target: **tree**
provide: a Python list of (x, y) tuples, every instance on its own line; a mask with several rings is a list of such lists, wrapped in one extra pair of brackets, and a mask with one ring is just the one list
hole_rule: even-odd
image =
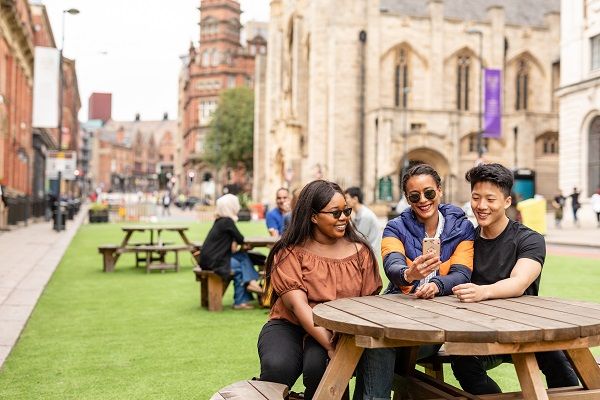
[(253, 90), (244, 86), (226, 90), (221, 93), (218, 106), (211, 120), (205, 144), (205, 157), (206, 161), (218, 167), (238, 167), (241, 162), (250, 172), (252, 170), (253, 150), (254, 96)]

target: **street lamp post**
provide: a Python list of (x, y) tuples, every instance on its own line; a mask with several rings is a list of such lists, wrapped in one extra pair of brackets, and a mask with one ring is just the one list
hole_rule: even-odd
[[(62, 152), (62, 144), (63, 100), (63, 58), (65, 22), (65, 14), (77, 15), (80, 10), (73, 8), (62, 10), (61, 46), (59, 52), (59, 100), (58, 131), (58, 151)], [(63, 217), (61, 209), (61, 191), (62, 171), (59, 167), (57, 178), (57, 193), (55, 207), (56, 212), (54, 230), (59, 231), (64, 229)]]
[(482, 86), (484, 66), (483, 65), (483, 31), (476, 29), (470, 29), (466, 32), (469, 34), (475, 34), (479, 36), (479, 63), (480, 67), (479, 80), (479, 118), (478, 125), (477, 144), (478, 158), (480, 162), (483, 155), (483, 145), (482, 141), (483, 131), (482, 123), (483, 115), (483, 86)]

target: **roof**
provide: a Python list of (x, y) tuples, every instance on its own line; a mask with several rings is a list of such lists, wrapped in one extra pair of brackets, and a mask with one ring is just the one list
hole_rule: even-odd
[(117, 131), (122, 127), (124, 131), (124, 136), (122, 145), (129, 147), (134, 141), (138, 131), (141, 133), (144, 141), (148, 141), (152, 136), (157, 146), (164, 135), (167, 131), (174, 135), (177, 133), (177, 121), (173, 120), (141, 121), (116, 121), (110, 120), (99, 130), (101, 139), (112, 143), (116, 143), (117, 135)]
[[(504, 7), (506, 23), (509, 24), (527, 26), (544, 26), (544, 14), (551, 12), (560, 12), (560, 0), (447, 0), (443, 0), (443, 9), (444, 17), (454, 19), (464, 20), (483, 21), (487, 20), (487, 11), (490, 7), (497, 6)], [(426, 17), (429, 15), (428, 8), (428, 2), (423, 0), (381, 0), (380, 7), (380, 11), (409, 15), (410, 16)]]

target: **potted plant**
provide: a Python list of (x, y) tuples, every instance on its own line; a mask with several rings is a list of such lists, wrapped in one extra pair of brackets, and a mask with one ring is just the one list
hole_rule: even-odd
[(251, 219), (251, 213), (249, 207), (250, 200), (250, 196), (246, 193), (243, 192), (237, 195), (241, 206), (240, 210), (238, 213), (238, 220), (241, 221), (250, 221)]
[(88, 214), (89, 222), (92, 223), (109, 222), (109, 212), (108, 205), (100, 203), (94, 203), (89, 207)]

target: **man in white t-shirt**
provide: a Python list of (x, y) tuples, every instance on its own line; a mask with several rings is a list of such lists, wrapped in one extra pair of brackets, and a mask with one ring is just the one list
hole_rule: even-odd
[(357, 229), (368, 241), (376, 254), (380, 253), (381, 247), (382, 230), (379, 224), (377, 217), (372, 210), (371, 210), (363, 204), (363, 194), (360, 188), (356, 187), (350, 187), (345, 191), (345, 195), (347, 206), (353, 208), (352, 221)]

